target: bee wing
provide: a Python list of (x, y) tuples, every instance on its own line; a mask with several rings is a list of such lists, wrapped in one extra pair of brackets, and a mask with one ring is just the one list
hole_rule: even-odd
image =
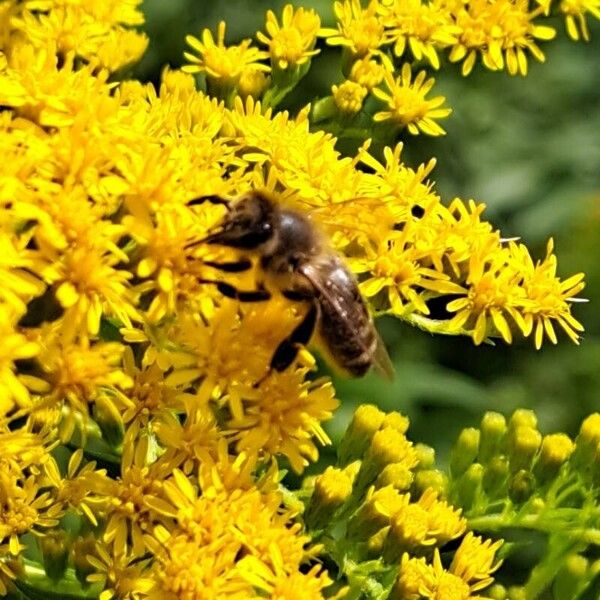
[(391, 383), (394, 379), (395, 374), (393, 364), (387, 350), (384, 342), (375, 327), (375, 332), (377, 344), (374, 357), (373, 367), (376, 373)]
[[(370, 319), (363, 299), (354, 278), (341, 259), (334, 254), (323, 261), (303, 265), (300, 270), (320, 296), (322, 308), (334, 314), (339, 327), (345, 330), (344, 336), (354, 336), (356, 325), (364, 322), (365, 316)], [(372, 321), (370, 323), (376, 342), (375, 352), (373, 356), (373, 368), (378, 374), (391, 381), (394, 375), (393, 367), (385, 346)], [(366, 353), (370, 349), (365, 345), (363, 349)], [(338, 277), (332, 277), (332, 273), (336, 273)]]

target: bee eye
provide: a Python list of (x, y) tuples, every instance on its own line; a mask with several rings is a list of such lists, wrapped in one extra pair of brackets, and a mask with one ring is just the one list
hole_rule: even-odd
[(261, 227), (262, 231), (266, 233), (267, 232), (271, 231), (271, 224), (267, 222), (264, 222)]

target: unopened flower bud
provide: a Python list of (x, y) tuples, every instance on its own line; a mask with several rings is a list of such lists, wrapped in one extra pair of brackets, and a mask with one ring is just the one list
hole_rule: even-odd
[(575, 597), (579, 596), (578, 592), (582, 592), (588, 582), (589, 574), (589, 561), (584, 557), (578, 554), (571, 554), (563, 563), (554, 580), (552, 591), (554, 600), (570, 600)]
[(109, 397), (101, 395), (96, 400), (94, 406), (94, 419), (100, 428), (103, 438), (112, 448), (116, 448), (122, 444), (125, 430), (123, 421), (120, 413)]
[(341, 113), (352, 115), (358, 113), (362, 109), (363, 103), (368, 93), (368, 89), (357, 83), (349, 80), (347, 80), (339, 85), (332, 85), (332, 95), (336, 106)]
[(412, 443), (407, 440), (404, 434), (391, 427), (385, 427), (374, 434), (370, 444), (364, 456), (355, 486), (358, 494), (374, 481), (387, 465), (397, 463), (404, 464), (409, 470), (417, 465), (417, 457)]
[(251, 96), (258, 99), (270, 84), (270, 77), (261, 70), (256, 68), (248, 67), (242, 71), (238, 84), (238, 91), (241, 97)]
[(62, 579), (67, 567), (69, 552), (69, 539), (66, 533), (61, 530), (56, 530), (42, 536), (39, 541), (45, 572), (49, 579), (55, 582)]
[(343, 470), (329, 466), (324, 472), (315, 479), (315, 483), (314, 490), (307, 508), (305, 515), (305, 521), (309, 529), (322, 529), (330, 523), (337, 509), (345, 503), (352, 493), (352, 480)]
[(464, 510), (468, 510), (472, 507), (481, 491), (483, 478), (485, 470), (483, 466), (479, 463), (474, 463), (468, 468), (458, 480), (455, 485), (455, 489), (459, 499), (458, 505), (462, 507)]
[(448, 476), (442, 471), (435, 469), (420, 470), (416, 473), (413, 486), (412, 491), (416, 497), (420, 496), (428, 489), (434, 489), (439, 497), (444, 497), (447, 495), (448, 487)]
[(508, 488), (508, 494), (513, 503), (518, 504), (526, 502), (532, 495), (535, 489), (536, 482), (534, 476), (529, 470), (522, 469), (510, 476)]
[(393, 463), (385, 467), (378, 476), (375, 483), (375, 487), (379, 488), (389, 486), (391, 486), (402, 493), (409, 490), (413, 482), (414, 476), (412, 470), (406, 467), (406, 465), (402, 463)]
[(575, 442), (576, 448), (572, 459), (573, 463), (582, 468), (588, 468), (590, 464), (594, 461), (597, 447), (600, 446), (600, 413), (593, 413), (586, 418), (582, 423), (580, 430)]
[(510, 418), (509, 425), (509, 429), (513, 430), (517, 427), (522, 426), (530, 427), (536, 429), (538, 424), (537, 417), (534, 411), (529, 409), (516, 409)]
[(534, 458), (537, 453), (542, 441), (542, 435), (538, 430), (527, 426), (517, 426), (509, 433), (509, 459), (511, 472), (515, 472), (522, 469), (527, 469), (531, 468)]
[(372, 437), (380, 427), (386, 414), (373, 405), (363, 404), (356, 409), (352, 420), (339, 445), (338, 452), (339, 461), (343, 466), (362, 457), (368, 447)]
[(499, 584), (493, 584), (490, 588), (486, 589), (485, 593), (487, 597), (491, 600), (506, 600), (508, 597), (508, 593), (506, 589), (503, 585)]
[(347, 533), (348, 538), (359, 540), (366, 540), (376, 533), (382, 528), (389, 525), (390, 516), (407, 503), (408, 496), (401, 494), (391, 486), (378, 489), (371, 488), (364, 501), (348, 522)]
[(508, 600), (527, 600), (527, 594), (525, 588), (521, 586), (511, 586), (508, 591)]
[(417, 456), (418, 462), (417, 469), (430, 469), (434, 467), (435, 463), (435, 451), (432, 447), (422, 443), (415, 444), (415, 449)]
[(374, 534), (368, 539), (367, 546), (367, 550), (368, 558), (373, 559), (381, 557), (390, 527), (386, 526)]
[(474, 428), (467, 428), (462, 430), (457, 440), (452, 448), (450, 456), (450, 467), (451, 473), (454, 478), (458, 477), (463, 474), (476, 459), (478, 453), (480, 434), (479, 430)]
[(480, 438), (478, 460), (482, 463), (487, 463), (495, 456), (503, 452), (504, 448), (504, 443), (507, 430), (506, 418), (500, 413), (489, 411), (482, 417), (480, 428)]
[(86, 588), (90, 585), (87, 580), (87, 576), (95, 572), (95, 568), (88, 560), (87, 555), (96, 556), (96, 539), (91, 533), (83, 537), (78, 538), (72, 543), (71, 554), (71, 558), (75, 571), (76, 576), (81, 585)]
[(505, 493), (504, 489), (509, 473), (509, 466), (508, 459), (504, 456), (500, 455), (495, 457), (486, 465), (483, 481), (483, 488), (486, 494), (491, 498), (504, 495)]
[(405, 434), (409, 428), (410, 422), (408, 418), (404, 415), (396, 411), (394, 411), (386, 414), (381, 424), (380, 429), (387, 427), (391, 427), (400, 433)]
[(574, 445), (570, 438), (565, 434), (561, 433), (546, 435), (543, 439), (540, 451), (535, 464), (534, 473), (538, 482), (545, 483), (554, 479), (557, 475), (561, 466), (569, 459), (574, 449)]

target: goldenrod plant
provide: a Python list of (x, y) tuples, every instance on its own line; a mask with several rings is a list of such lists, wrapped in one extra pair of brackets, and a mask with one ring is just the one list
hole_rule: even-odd
[[(281, 12), (268, 11), (254, 40), (228, 41), (226, 24), (188, 36), (184, 67), (164, 69), (159, 85), (127, 78), (148, 45), (140, 0), (0, 0), (0, 594), (10, 598), (193, 599), (211, 598), (461, 600), (469, 598), (532, 599), (551, 593), (559, 600), (584, 597), (599, 572), (600, 415), (589, 415), (575, 441), (562, 433), (541, 434), (534, 413), (521, 409), (508, 418), (491, 412), (459, 435), (445, 470), (430, 447), (409, 439), (409, 420), (399, 412), (383, 413), (372, 398), (358, 409), (337, 449), (337, 464), (315, 466), (321, 447), (331, 442), (324, 426), (340, 404), (330, 377), (319, 374), (313, 354), (303, 346), (287, 369), (270, 369), (273, 353), (303, 318), (304, 305), (271, 290), (269, 302), (242, 302), (223, 291), (256, 289), (260, 275), (259, 260), (234, 249), (203, 243), (223, 223), (228, 202), (256, 189), (286, 207), (306, 214), (354, 273), (373, 316), (390, 315), (432, 334), (469, 336), (475, 345), (529, 338), (536, 349), (563, 336), (578, 344), (584, 328), (571, 312), (584, 287), (583, 273), (560, 277), (552, 239), (539, 259), (519, 239), (507, 239), (483, 217), (485, 205), (470, 199), (441, 199), (430, 176), (436, 160), (412, 167), (402, 161), (402, 147), (415, 135), (441, 136), (452, 108), (435, 90), (434, 70), (458, 68), (467, 77), (476, 66), (523, 76), (530, 60), (544, 61), (543, 46), (555, 37), (558, 14), (572, 40), (589, 40), (588, 19), (600, 18), (599, 0), (383, 0), (334, 2), (335, 23), (326, 28), (316, 10), (287, 4)], [(297, 113), (279, 109), (290, 93), (302, 93), (302, 81), (325, 47), (337, 48), (343, 80), (331, 81), (331, 95), (306, 101)], [(532, 534), (546, 535), (535, 568), (504, 585), (503, 567)], [(357, 152), (345, 156), (337, 144), (342, 137), (356, 140)], [(218, 268), (248, 261), (249, 269)]]

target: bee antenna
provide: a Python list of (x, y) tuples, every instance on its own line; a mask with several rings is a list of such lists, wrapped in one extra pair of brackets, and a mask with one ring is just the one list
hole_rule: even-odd
[(216, 194), (210, 194), (206, 195), (199, 196), (185, 203), (189, 206), (195, 206), (203, 204), (207, 202), (214, 205), (220, 205), (224, 206), (229, 210), (231, 206), (231, 202), (227, 199), (220, 196)]

